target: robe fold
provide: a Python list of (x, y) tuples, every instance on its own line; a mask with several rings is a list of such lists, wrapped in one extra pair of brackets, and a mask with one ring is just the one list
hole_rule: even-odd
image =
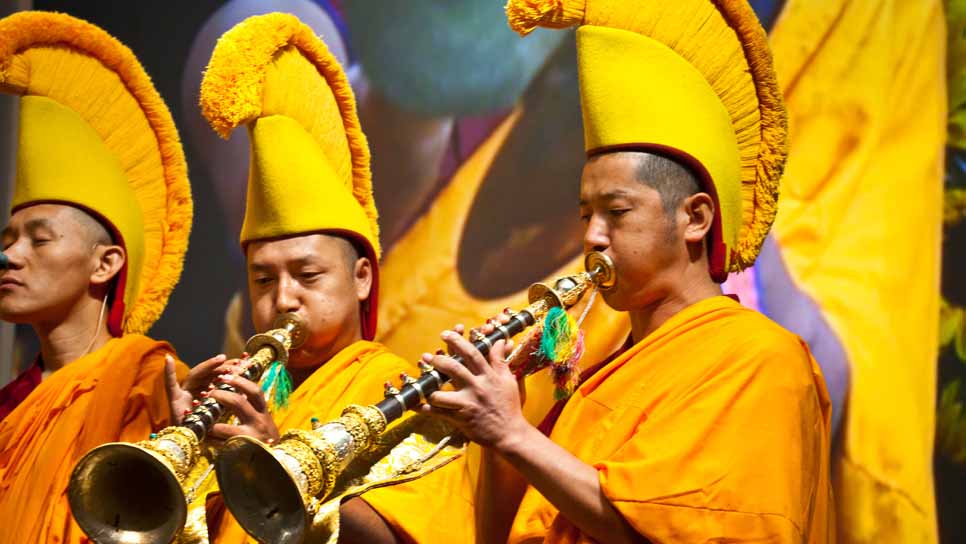
[[(819, 369), (803, 341), (762, 316), (721, 295), (697, 303), (674, 315), (659, 328), (600, 369), (578, 388), (561, 413), (549, 437), (598, 470), (601, 488), (606, 497), (635, 530), (653, 542), (834, 542), (829, 465), (830, 401)], [(592, 542), (534, 488), (528, 486), (512, 526), (509, 542)]]
[[(49, 543), (74, 543), (89, 542), (71, 516), (67, 496), (69, 478), (76, 462), (92, 448), (108, 442), (142, 440), (169, 422), (169, 404), (163, 379), (165, 354), (174, 354), (170, 345), (139, 335), (131, 334), (109, 340), (104, 346), (56, 371), (33, 390), (0, 424), (0, 544)], [(185, 365), (179, 365), (179, 377), (183, 378), (187, 372)]]

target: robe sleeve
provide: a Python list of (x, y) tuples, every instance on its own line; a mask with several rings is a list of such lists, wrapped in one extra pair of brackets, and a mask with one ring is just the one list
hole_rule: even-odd
[(794, 337), (745, 340), (724, 363), (709, 369), (703, 380), (647, 416), (641, 406), (631, 406), (613, 413), (611, 432), (632, 437), (606, 459), (595, 464), (603, 493), (637, 532), (654, 542), (806, 542), (813, 510), (822, 506), (817, 497), (828, 464), (823, 463), (828, 422), (812, 372), (812, 361), (806, 347)]

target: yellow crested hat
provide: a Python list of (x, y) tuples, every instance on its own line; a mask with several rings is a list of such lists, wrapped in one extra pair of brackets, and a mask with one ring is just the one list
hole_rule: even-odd
[(376, 274), (368, 304), (361, 305), (363, 336), (370, 340), (375, 333), (379, 246), (378, 216), (372, 193), (369, 149), (357, 116), (354, 95), (342, 68), (320, 38), (293, 14), (272, 13), (248, 18), (225, 33), (217, 42), (201, 85), (200, 105), (203, 113), (214, 130), (226, 138), (242, 123), (248, 127), (251, 157), (245, 216), (240, 237), (241, 243), (319, 232), (335, 234), (352, 239), (372, 262)]
[(19, 12), (0, 20), (0, 91), (21, 96), (17, 169), (12, 205), (13, 211), (38, 203), (63, 203), (83, 209), (103, 223), (125, 249), (128, 259), (119, 276), (108, 320), (111, 334), (145, 333), (160, 316), (181, 273), (192, 221), (192, 201), (185, 160), (176, 128), (167, 107), (132, 51), (100, 28), (62, 13)]
[(538, 26), (557, 28), (577, 26), (578, 65), (587, 156), (621, 149), (649, 151), (669, 156), (689, 166), (715, 201), (717, 209), (709, 246), (711, 274), (716, 281), (724, 281), (728, 273), (752, 266), (775, 217), (780, 180), (786, 156), (787, 118), (781, 93), (778, 87), (765, 32), (746, 0), (509, 0), (506, 10), (510, 26), (523, 36)]

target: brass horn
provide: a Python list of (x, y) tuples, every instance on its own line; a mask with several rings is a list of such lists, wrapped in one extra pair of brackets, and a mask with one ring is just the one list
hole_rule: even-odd
[[(188, 505), (194, 492), (210, 473), (210, 462), (202, 450), (205, 437), (213, 425), (222, 419), (224, 409), (216, 400), (208, 398), (199, 403), (180, 425), (170, 426), (137, 443), (108, 443), (92, 449), (75, 466), (69, 482), (68, 495), (71, 510), (79, 526), (93, 541), (101, 544), (144, 543), (170, 543), (185, 526)], [(270, 331), (253, 336), (246, 344), (246, 351), (253, 354), (242, 376), (257, 381), (265, 369), (274, 361), (287, 362), (289, 350), (299, 347), (304, 340), (304, 324), (296, 314), (288, 313), (277, 317)], [(230, 385), (221, 384), (218, 389), (234, 391)]]
[[(268, 446), (251, 437), (237, 436), (227, 440), (215, 461), (215, 471), (226, 506), (248, 534), (263, 543), (292, 544), (301, 542), (309, 532), (314, 515), (333, 490), (341, 473), (353, 460), (371, 451), (388, 425), (425, 401), (449, 379), (428, 365), (420, 365), (423, 374), (418, 378), (408, 378), (399, 390), (387, 387), (386, 398), (378, 404), (367, 406), (350, 405), (342, 413), (341, 417), (329, 423), (314, 426), (313, 430), (289, 430), (276, 445)], [(490, 335), (475, 340), (474, 346), (485, 355), (496, 340), (508, 339), (534, 324), (553, 307), (573, 307), (590, 288), (611, 289), (617, 280), (611, 258), (594, 251), (585, 258), (586, 272), (557, 279), (552, 286), (541, 283), (532, 285), (528, 294), (530, 305), (513, 315), (508, 323), (500, 326)]]

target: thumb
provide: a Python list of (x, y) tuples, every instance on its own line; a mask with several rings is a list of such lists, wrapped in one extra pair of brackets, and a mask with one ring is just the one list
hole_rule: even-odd
[(493, 346), (490, 351), (489, 357), (491, 364), (494, 368), (500, 368), (508, 371), (508, 364), (506, 360), (508, 355), (511, 351), (513, 346), (513, 340), (498, 340)]
[(176, 362), (172, 356), (169, 354), (165, 356), (165, 363), (164, 380), (166, 389), (168, 394), (169, 400), (174, 400), (182, 391), (177, 379)]

